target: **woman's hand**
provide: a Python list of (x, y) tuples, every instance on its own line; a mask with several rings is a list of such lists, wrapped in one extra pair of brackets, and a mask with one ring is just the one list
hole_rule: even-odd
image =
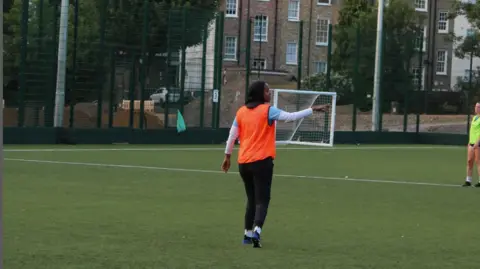
[(230, 159), (230, 155), (225, 155), (225, 157), (222, 163), (221, 167), (222, 171), (225, 171), (223, 172), (227, 173), (231, 165)]
[(316, 105), (311, 107), (313, 111), (324, 112), (328, 111), (330, 109), (330, 105), (328, 104), (324, 105)]

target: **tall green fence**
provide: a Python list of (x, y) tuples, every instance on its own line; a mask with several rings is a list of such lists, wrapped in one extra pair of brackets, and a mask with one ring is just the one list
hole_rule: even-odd
[[(437, 59), (429, 59), (427, 53), (430, 43), (422, 27), (403, 29), (391, 29), (387, 27), (384, 31), (383, 38), (379, 95), (380, 116), (380, 131), (385, 132), (416, 132), (466, 134), (474, 103), (479, 100), (479, 84), (477, 67), (471, 66), (472, 79), (471, 83), (463, 77), (459, 78), (448, 75), (437, 76), (436, 63)], [(275, 71), (285, 72), (290, 75), (284, 77), (296, 76), (296, 83), (284, 83), (272, 82), (272, 87), (321, 91), (336, 91), (338, 98), (335, 131), (372, 131), (372, 112), (375, 77), (375, 61), (377, 29), (363, 26), (357, 27), (343, 27), (326, 25), (328, 41), (321, 44), (316, 44), (315, 30), (309, 37), (308, 21), (299, 21), (296, 31), (289, 30), (289, 40), (279, 40), (279, 42), (296, 42), (298, 56), (294, 65), (280, 61)], [(258, 78), (274, 81), (274, 77), (256, 76), (266, 70), (259, 71), (250, 64), (247, 76), (250, 82)], [(259, 57), (247, 47), (245, 63)], [(453, 87), (436, 79), (454, 80)], [(285, 53), (279, 45), (278, 53)], [(428, 77), (428, 70), (435, 75)], [(284, 54), (276, 58), (285, 58)], [(251, 46), (257, 46), (254, 41)]]
[[(209, 99), (218, 81), (221, 63), (221, 41), (215, 42), (224, 35), (214, 33), (222, 30), (221, 23), (223, 13), (205, 9), (189, 8), (178, 8), (148, 0), (136, 5), (128, 6), (132, 2), (103, 0), (93, 1), (70, 1), (69, 9), (65, 96), (65, 107), (63, 115), (63, 128), (99, 128), (122, 127), (149, 129), (175, 127), (177, 111), (182, 113), (188, 127), (216, 128), (218, 118), (218, 107)], [(32, 127), (52, 127), (55, 108), (55, 94), (57, 74), (57, 53), (59, 42), (60, 1), (42, 0), (15, 0), (12, 8), (6, 15), (7, 30), (5, 37), (5, 73), (7, 84), (5, 88), (5, 126)]]
[[(255, 40), (256, 27), (253, 18), (241, 23), (245, 33), (239, 32), (238, 54), (233, 65), (227, 63), (232, 55), (226, 46), (232, 36), (225, 36), (225, 19), (223, 13), (189, 7), (177, 8), (153, 1), (140, 1), (130, 7), (129, 1), (89, 1), (71, 0), (69, 9), (65, 101), (62, 125), (67, 128), (103, 128), (120, 127), (150, 129), (175, 128), (177, 111), (182, 113), (188, 127), (215, 128), (229, 127), (236, 109), (243, 104), (249, 82), (262, 78), (276, 87), (328, 91), (335, 91), (338, 95), (336, 122), (336, 131), (372, 131), (372, 98), (374, 83), (376, 29), (365, 27), (343, 27), (304, 21), (279, 29), (280, 34), (275, 42), (275, 69), (271, 71), (288, 73), (296, 79), (282, 84), (260, 70), (258, 58), (270, 52), (271, 46)], [(454, 78), (456, 86), (444, 85), (444, 91), (438, 91), (435, 76), (429, 76), (427, 71), (435, 68), (435, 59), (428, 59), (429, 42), (421, 28), (393, 29), (386, 27), (383, 38), (380, 85), (381, 131), (396, 132), (429, 132), (466, 134), (474, 102), (479, 101), (480, 80), (477, 66), (470, 66), (471, 79)], [(60, 1), (46, 0), (15, 0), (12, 8), (4, 15), (4, 77), (4, 126), (35, 127), (53, 127), (60, 17)], [(286, 41), (298, 44), (296, 63), (292, 65), (285, 62)], [(268, 44), (275, 41), (269, 36)], [(283, 34), (288, 30), (290, 35)]]

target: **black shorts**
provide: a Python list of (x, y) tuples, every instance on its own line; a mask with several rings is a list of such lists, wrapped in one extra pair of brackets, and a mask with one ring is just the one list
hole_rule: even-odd
[[(470, 147), (474, 147), (474, 144), (472, 143), (469, 144)], [(480, 142), (479, 145), (480, 147)]]

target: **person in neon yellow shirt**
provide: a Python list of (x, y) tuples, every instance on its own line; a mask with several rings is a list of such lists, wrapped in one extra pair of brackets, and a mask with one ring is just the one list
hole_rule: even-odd
[[(463, 185), (464, 187), (468, 187), (472, 186), (472, 175), (474, 163), (477, 163), (477, 169), (479, 177), (480, 175), (480, 102), (475, 103), (475, 115), (472, 120), (470, 126), (469, 137), (469, 141), (467, 146), (468, 150), (467, 161), (467, 175), (465, 183)], [(480, 187), (480, 179), (479, 182), (474, 185), (476, 187)]]

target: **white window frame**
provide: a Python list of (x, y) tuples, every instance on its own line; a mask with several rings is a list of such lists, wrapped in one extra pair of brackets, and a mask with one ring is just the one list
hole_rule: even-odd
[[(236, 18), (238, 18), (238, 0), (225, 0), (225, 17)], [(235, 10), (234, 14), (229, 14), (228, 7), (228, 2), (230, 1), (235, 2)]]
[[(425, 84), (425, 68), (426, 67), (422, 66), (421, 75), (422, 73), (421, 82), (420, 80), (421, 84), (421, 90), (424, 90)], [(414, 74), (413, 70), (416, 69), (421, 69), (417, 66), (414, 67), (413, 66), (411, 71), (413, 75), (415, 80), (417, 79), (417, 75)], [(418, 85), (414, 84), (414, 90), (416, 90), (418, 89)]]
[[(286, 45), (286, 51), (285, 49), (286, 57), (286, 64), (289, 65), (297, 65), (298, 61), (298, 44), (295, 42), (287, 42)], [(294, 45), (295, 47), (294, 56), (294, 60), (290, 61), (289, 60), (289, 45)]]
[[(448, 51), (445, 49), (440, 49), (436, 51), (435, 66), (435, 71), (437, 75), (447, 75), (448, 59)], [(437, 71), (437, 67), (439, 62), (438, 60), (440, 51), (441, 52), (444, 52), (445, 58), (443, 62), (444, 66), (444, 71)]]
[[(329, 27), (328, 27), (331, 22), (330, 23), (330, 19), (318, 17), (316, 22), (315, 29), (315, 44), (318, 46), (328, 46), (328, 45)], [(318, 41), (319, 35), (319, 22), (320, 20), (327, 21), (327, 31), (326, 39), (328, 39), (324, 42), (320, 42)]]
[[(235, 36), (225, 36), (224, 53), (224, 61), (237, 61), (237, 56), (238, 42), (238, 38)], [(233, 58), (226, 58), (228, 57), (226, 56), (231, 54), (227, 54), (227, 39), (230, 39), (228, 38), (233, 38), (234, 40), (234, 51)]]
[[(323, 1), (321, 0), (316, 0), (317, 4), (317, 6), (330, 6), (331, 4), (331, 0), (328, 0), (328, 3), (326, 3)], [(319, 2), (321, 1), (323, 2)]]
[(254, 67), (253, 64), (255, 62), (259, 62), (263, 61), (264, 63), (264, 68), (259, 70), (266, 70), (267, 68), (267, 59), (265, 58), (254, 58), (252, 61), (252, 67), (251, 65), (252, 70), (258, 70), (258, 68)]
[[(439, 11), (438, 21), (437, 23), (437, 27), (438, 33), (445, 34), (443, 33), (448, 33), (449, 29), (449, 22), (448, 15), (448, 11)], [(443, 14), (441, 13), (445, 13), (446, 19), (445, 21), (440, 21), (440, 14)], [(445, 29), (440, 29), (440, 23), (445, 23)]]
[(325, 65), (325, 69), (323, 73), (326, 74), (324, 73), (326, 73), (328, 68), (328, 64), (327, 62), (323, 60), (318, 60), (320, 61), (314, 61), (315, 73), (318, 74), (323, 72), (320, 72), (317, 67), (317, 64), (322, 63)]
[[(300, 0), (288, 0), (288, 9), (287, 11), (288, 21), (299, 21), (300, 19)], [(291, 16), (290, 17), (291, 7), (292, 2), (296, 2), (296, 15), (295, 17)]]
[[(267, 15), (256, 15), (254, 18), (254, 29), (253, 34), (254, 42), (268, 42), (268, 21), (269, 19)], [(255, 33), (255, 29), (256, 25), (257, 17), (259, 17), (262, 16), (265, 18), (265, 27), (262, 27), (262, 30), (265, 29), (265, 34), (264, 36), (262, 32), (260, 34), (260, 38), (256, 38)], [(262, 25), (264, 20), (262, 18)]]
[(414, 2), (415, 10), (418, 11), (427, 12), (428, 10), (428, 0), (425, 0), (425, 6), (422, 8), (416, 7), (416, 1), (418, 0), (414, 0)]
[[(423, 37), (422, 48), (422, 52), (426, 52), (427, 42), (427, 27), (425, 24), (423, 27)], [(419, 51), (419, 47), (418, 49), (417, 44), (415, 44), (415, 50)]]

